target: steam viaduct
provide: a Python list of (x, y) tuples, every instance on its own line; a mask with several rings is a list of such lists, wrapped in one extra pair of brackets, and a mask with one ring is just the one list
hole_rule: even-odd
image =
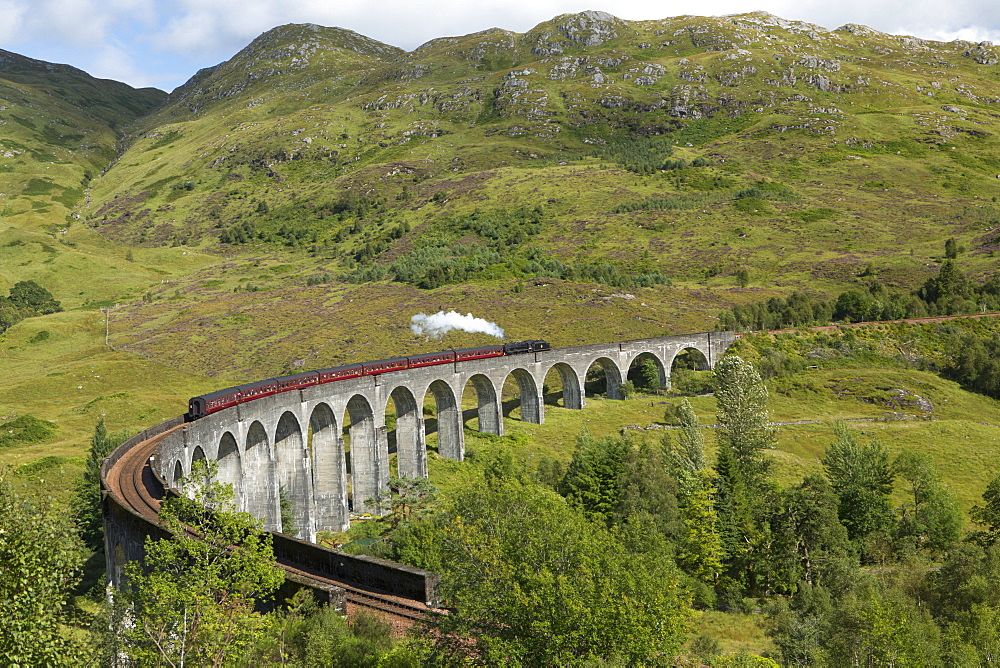
[[(351, 512), (365, 512), (367, 500), (383, 497), (389, 477), (390, 443), (394, 441), (399, 477), (427, 477), (425, 399), (430, 394), (434, 399), (439, 455), (461, 461), (464, 457), (462, 396), (467, 387), (474, 387), (479, 431), (503, 434), (501, 390), (509, 377), (517, 383), (522, 421), (541, 424), (544, 420), (543, 384), (547, 374), (554, 369), (561, 379), (563, 406), (577, 410), (585, 407), (584, 379), (595, 364), (603, 371), (608, 399), (622, 399), (621, 385), (633, 366), (648, 358), (656, 367), (665, 386), (675, 357), (686, 348), (700, 351), (711, 368), (736, 338), (731, 332), (710, 332), (566, 348), (438, 365), (345, 380), (272, 395), (234, 406), (184, 425), (179, 418), (153, 428), (124, 444), (104, 462), (101, 481), (107, 491), (105, 502), (108, 572), (117, 586), (124, 560), (141, 558), (144, 537), (159, 532), (154, 520), (159, 498), (175, 488), (198, 459), (218, 460), (218, 479), (232, 484), (238, 508), (263, 519), (267, 529), (276, 533), (275, 550), (335, 553), (342, 568), (349, 556), (305, 542), (315, 540), (317, 531), (347, 529)], [(413, 587), (412, 598), (432, 601), (427, 577), (414, 575)], [(291, 501), (295, 527), (282, 527), (280, 497)], [(386, 420), (390, 400), (395, 408), (395, 422)], [(369, 559), (360, 570), (384, 567)], [(315, 554), (298, 562), (327, 557)]]

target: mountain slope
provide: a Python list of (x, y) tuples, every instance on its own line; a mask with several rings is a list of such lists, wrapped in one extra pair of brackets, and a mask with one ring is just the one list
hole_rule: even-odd
[[(408, 53), (340, 29), (296, 24), (270, 30), (227, 62), (199, 73), (131, 127), (120, 159), (91, 183), (82, 213), (88, 226), (110, 241), (146, 250), (195, 249), (226, 259), (169, 283), (137, 278), (114, 299), (131, 303), (118, 331), (121, 344), (190, 369), (246, 374), (323, 363), (333, 333), (388, 352), (398, 343), (383, 317), (407, 320), (399, 313), (456, 306), (527, 326), (523, 336), (544, 336), (556, 343), (712, 327), (720, 307), (803, 289), (831, 293), (873, 282), (909, 290), (936, 272), (946, 238), (965, 246), (961, 269), (978, 277), (994, 271), (1000, 162), (996, 49), (987, 45), (931, 42), (883, 34), (853, 24), (832, 30), (758, 13), (629, 23), (598, 11), (559, 16), (522, 34), (499, 29), (433, 40)], [(231, 336), (262, 318), (275, 326), (274, 338)], [(189, 354), (193, 344), (206, 353), (201, 364)], [(573, 318), (583, 303), (594, 317)], [(204, 336), (210, 325), (230, 334)], [(532, 309), (563, 315), (541, 319)], [(350, 347), (347, 356), (364, 356), (363, 348)]]
[[(870, 250), (885, 251), (915, 219), (919, 231), (912, 242), (930, 248), (949, 236), (969, 236), (996, 212), (964, 211), (995, 192), (1000, 159), (991, 139), (1000, 129), (995, 113), (997, 49), (963, 42), (941, 43), (887, 35), (854, 24), (831, 30), (757, 13), (718, 18), (686, 17), (631, 23), (597, 11), (557, 17), (522, 35), (497, 29), (460, 37), (436, 39), (407, 54), (338, 29), (290, 25), (268, 32), (231, 60), (194, 77), (140, 125), (144, 129), (118, 163), (95, 185), (87, 217), (109, 237), (134, 244), (188, 243), (198, 245), (254, 239), (313, 248), (341, 267), (351, 267), (367, 246), (384, 252), (401, 221), (415, 231), (426, 220), (485, 209), (549, 203), (553, 222), (535, 241), (568, 262), (632, 256), (633, 243), (615, 248), (615, 240), (663, 224), (704, 227), (706, 217), (736, 234), (714, 232), (716, 249), (690, 263), (679, 247), (636, 240), (681, 279), (713, 264), (770, 266), (790, 243), (821, 251), (824, 260), (851, 254), (836, 235), (855, 226), (874, 230)], [(779, 183), (770, 194), (740, 204), (736, 196), (764, 180)], [(506, 166), (527, 170), (532, 185), (523, 192), (503, 176)], [(710, 167), (661, 171), (666, 161), (701, 157)], [(669, 214), (650, 214), (646, 200), (676, 199)], [(765, 237), (749, 243), (740, 229), (749, 218)], [(568, 172), (573, 174), (572, 207), (559, 195)], [(587, 217), (587, 239), (573, 232), (573, 215)], [(898, 280), (911, 279), (923, 263), (915, 260)], [(594, 253), (578, 252), (586, 240), (598, 242)], [(369, 228), (365, 240), (357, 238), (358, 219)], [(618, 206), (647, 208), (624, 215), (615, 212)]]
[(48, 63), (0, 50), (0, 192), (6, 199), (0, 198), (0, 213), (8, 217), (27, 213), (44, 214), (57, 209), (56, 219), (65, 220), (69, 210), (81, 197), (84, 184), (108, 165), (115, 154), (119, 128), (146, 114), (164, 99), (166, 93), (153, 89), (136, 90), (118, 82), (97, 79), (73, 67)]

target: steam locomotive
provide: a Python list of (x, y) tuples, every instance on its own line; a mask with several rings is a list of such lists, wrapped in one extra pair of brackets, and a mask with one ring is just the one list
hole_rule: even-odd
[(528, 340), (497, 345), (451, 350), (352, 364), (268, 379), (216, 391), (189, 399), (189, 411), (184, 416), (187, 423), (229, 407), (263, 397), (316, 385), (361, 377), (434, 365), (463, 362), (485, 358), (528, 353), (549, 350), (551, 345), (543, 340)]

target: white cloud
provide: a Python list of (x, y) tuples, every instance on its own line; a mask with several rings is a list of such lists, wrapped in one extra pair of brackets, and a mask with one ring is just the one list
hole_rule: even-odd
[(68, 44), (79, 48), (98, 47), (111, 37), (112, 30), (115, 26), (135, 22), (150, 25), (154, 16), (152, 0), (0, 0), (0, 14), (3, 18), (0, 36), (4, 43), (14, 45), (31, 42)]
[(95, 77), (125, 82), (136, 88), (161, 86), (165, 83), (162, 78), (150, 73), (139, 66), (131, 55), (121, 48), (111, 45), (106, 45), (97, 51), (88, 63), (75, 64)]
[(135, 0), (0, 0), (0, 47), (37, 58), (61, 60), (86, 69), (89, 62), (102, 77), (117, 71), (134, 85), (151, 82), (167, 72), (186, 72), (175, 80), (159, 80), (172, 88), (198, 69), (228, 59), (262, 32), (280, 24), (309, 22), (327, 26), (340, 26), (409, 50), (430, 39), (496, 27), (522, 32), (559, 14), (600, 8), (626, 19), (661, 19), (687, 14), (714, 16), (758, 10), (768, 11), (783, 18), (811, 22), (831, 29), (847, 23), (862, 23), (880, 31), (948, 41), (957, 38), (979, 41), (1000, 39), (1000, 4), (994, 0), (884, 0), (876, 3), (871, 0), (753, 0), (706, 0), (699, 2), (620, 0), (610, 3), (573, 0), (378, 0)]
[(25, 14), (27, 13), (27, 7), (25, 3), (12, 0), (0, 0), (0, 15), (3, 19), (0, 23), (0, 46), (13, 42), (22, 29)]

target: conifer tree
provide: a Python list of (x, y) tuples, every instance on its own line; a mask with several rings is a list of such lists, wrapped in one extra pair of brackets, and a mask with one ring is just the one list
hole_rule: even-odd
[(95, 426), (82, 479), (78, 481), (72, 503), (75, 514), (78, 533), (88, 548), (95, 551), (103, 548), (103, 530), (101, 513), (100, 469), (102, 460), (108, 456), (117, 446), (126, 440), (127, 435), (123, 432), (108, 433), (103, 416)]

